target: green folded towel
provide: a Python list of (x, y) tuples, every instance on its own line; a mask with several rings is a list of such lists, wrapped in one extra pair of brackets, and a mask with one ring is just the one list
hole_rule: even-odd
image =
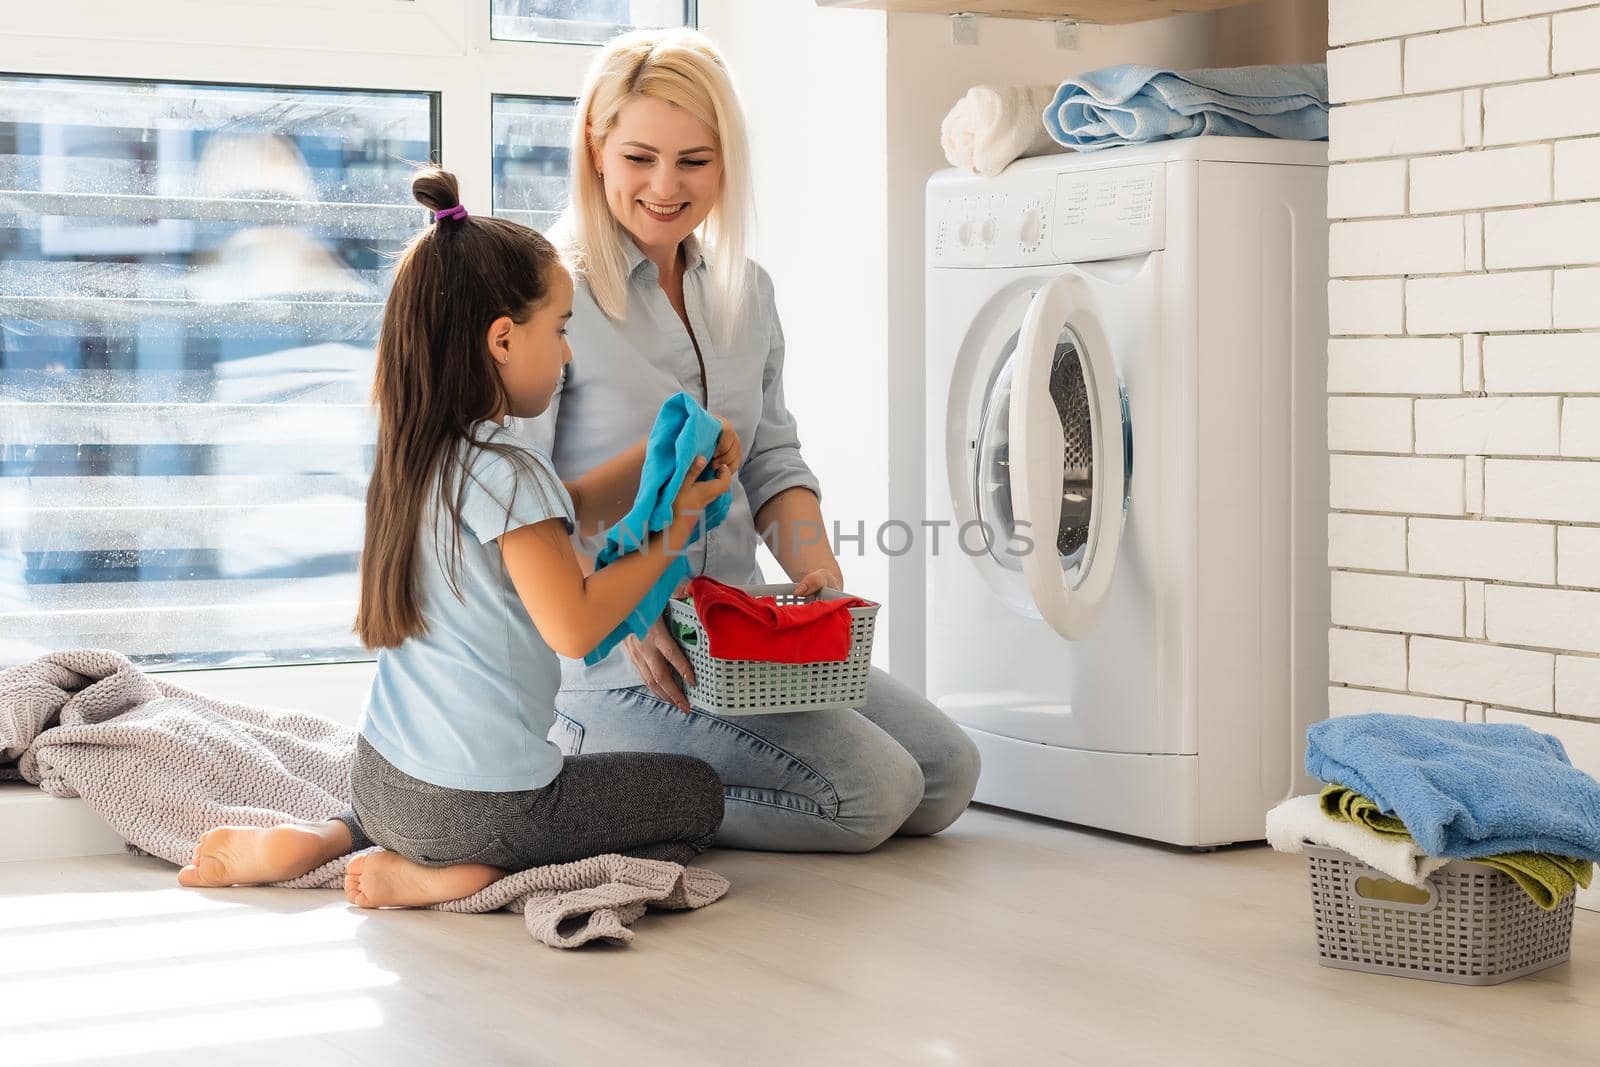
[(1548, 853), (1518, 852), (1474, 859), (1470, 861), (1500, 870), (1515, 880), (1543, 910), (1552, 910), (1579, 885), (1586, 888), (1591, 884), (1592, 866), (1590, 861)]
[[(1589, 861), (1547, 853), (1517, 852), (1470, 860), (1504, 872), (1515, 881), (1541, 909), (1552, 910), (1579, 885), (1586, 888), (1591, 884), (1592, 865)], [(1411, 835), (1397, 815), (1383, 813), (1373, 800), (1346, 787), (1329, 784), (1322, 790), (1320, 798), (1323, 811), (1332, 818), (1357, 824), (1382, 837), (1411, 840)]]

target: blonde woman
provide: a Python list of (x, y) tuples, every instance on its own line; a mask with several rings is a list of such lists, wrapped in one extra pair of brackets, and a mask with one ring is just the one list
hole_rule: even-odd
[[(552, 234), (575, 268), (576, 290), (570, 336), (574, 357), (548, 410), (526, 428), (566, 479), (586, 471), (645, 435), (663, 399), (683, 389), (730, 422), (747, 449), (728, 518), (688, 552), (693, 571), (735, 584), (761, 581), (755, 555), (762, 530), (777, 560), (802, 592), (845, 587), (839, 563), (824, 537), (819, 482), (802, 457), (796, 423), (783, 402), (784, 343), (769, 275), (744, 255), (750, 212), (749, 159), (742, 111), (726, 65), (712, 43), (692, 30), (627, 34), (606, 45), (590, 70), (574, 123), (570, 206)], [(566, 659), (552, 738), (569, 754), (630, 750), (685, 754), (710, 762), (725, 783), (725, 812), (718, 845), (775, 850), (866, 851), (894, 834), (937, 834), (966, 809), (980, 767), (976, 748), (954, 723), (913, 690), (875, 669), (859, 709), (725, 719), (689, 708), (679, 679), (693, 680), (691, 666), (660, 620), (643, 639), (632, 638), (592, 668)], [(586, 552), (592, 557), (600, 542), (587, 529)]]

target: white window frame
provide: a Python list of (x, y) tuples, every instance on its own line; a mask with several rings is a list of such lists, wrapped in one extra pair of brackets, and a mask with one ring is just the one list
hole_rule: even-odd
[[(492, 192), (492, 97), (496, 94), (576, 98), (597, 45), (491, 40), (489, 0), (139, 0), (49, 0), (43, 3), (7, 3), (0, 15), (0, 73), (334, 89), (437, 93), (441, 164), (456, 174), (468, 209), (489, 212)], [(290, 665), (174, 671), (168, 676), (186, 685), (225, 693), (235, 699), (303, 709), (352, 723), (361, 706), (374, 667), (369, 661), (334, 665)]]

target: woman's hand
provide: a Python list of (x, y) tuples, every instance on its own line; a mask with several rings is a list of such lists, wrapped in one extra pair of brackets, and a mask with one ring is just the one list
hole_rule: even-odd
[(629, 635), (622, 643), (622, 648), (639, 673), (649, 691), (659, 699), (676, 706), (685, 713), (690, 713), (690, 705), (679, 682), (691, 686), (695, 684), (694, 670), (683, 650), (672, 637), (663, 616), (653, 623), (642, 638)]
[(824, 569), (819, 569), (806, 574), (796, 583), (795, 594), (799, 596), (807, 596), (817, 592), (826, 587), (833, 590), (842, 591), (843, 585), (842, 576), (832, 571)]
[(712, 464), (727, 466), (730, 471), (737, 471), (742, 459), (742, 444), (729, 419), (719, 417), (722, 427), (712, 458)]

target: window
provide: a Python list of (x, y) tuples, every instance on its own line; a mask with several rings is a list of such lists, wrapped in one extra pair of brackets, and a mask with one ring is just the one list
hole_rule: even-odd
[[(0, 38), (0, 667), (51, 649), (97, 645), (126, 651), (145, 669), (257, 666), (234, 692), (270, 687), (284, 703), (340, 712), (359, 706), (371, 658), (350, 633), (373, 431), (368, 394), (375, 334), (393, 256), (426, 220), (409, 195), (410, 164), (438, 157), (459, 179), (464, 204), (544, 229), (563, 206), (572, 105), (597, 43), (630, 26), (693, 24), (695, 4), (675, 0), (301, 0), (317, 33), (267, 0), (142, 0), (137, 5), (62, 0), (7, 9)], [(352, 665), (307, 671), (302, 664), (344, 660)]]
[(635, 28), (659, 28), (695, 25), (694, 0), (491, 0), (491, 37), (501, 40), (601, 43), (622, 32)]
[(110, 646), (146, 665), (216, 666), (368, 658), (350, 631), (373, 433), (368, 393), (389, 259), (427, 219), (408, 193), (411, 165), (436, 155), (438, 105), (431, 93), (277, 88), (0, 74), (0, 662), (12, 662), (48, 648)]
[(574, 100), (496, 95), (493, 99), (493, 203), (495, 215), (544, 231), (566, 205), (568, 182), (571, 131), (575, 109)]

